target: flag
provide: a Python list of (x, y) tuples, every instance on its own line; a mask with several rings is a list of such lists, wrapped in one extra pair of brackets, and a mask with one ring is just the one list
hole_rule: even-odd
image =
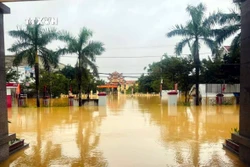
[(226, 88), (226, 85), (224, 83), (222, 87), (222, 92), (224, 92)]

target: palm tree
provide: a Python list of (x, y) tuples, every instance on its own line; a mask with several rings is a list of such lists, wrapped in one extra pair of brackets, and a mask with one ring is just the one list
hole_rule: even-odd
[(216, 36), (216, 41), (220, 44), (222, 44), (225, 40), (231, 36), (236, 34), (236, 35), (232, 41), (230, 50), (232, 54), (237, 54), (238, 56), (240, 46), (241, 28), (241, 3), (236, 3), (236, 8), (231, 10), (231, 12), (230, 13), (226, 13), (218, 12), (214, 15), (216, 22), (217, 23), (223, 27), (216, 29), (214, 29), (214, 32)]
[(79, 34), (78, 37), (73, 37), (70, 33), (66, 32), (61, 32), (61, 35), (59, 35), (59, 39), (65, 42), (66, 42), (66, 47), (58, 50), (58, 54), (63, 54), (61, 55), (68, 54), (76, 54), (78, 60), (76, 65), (77, 69), (78, 88), (79, 94), (79, 106), (83, 105), (82, 104), (82, 98), (81, 100), (82, 92), (82, 83), (83, 75), (87, 76), (87, 69), (89, 68), (93, 71), (93, 75), (98, 76), (98, 70), (96, 64), (94, 63), (97, 55), (101, 55), (105, 50), (103, 46), (103, 43), (96, 41), (90, 41), (91, 36), (92, 38), (93, 32), (85, 27), (81, 29)]
[(37, 107), (40, 107), (39, 94), (39, 58), (40, 58), (45, 69), (45, 70), (49, 71), (53, 65), (54, 69), (58, 64), (58, 57), (59, 57), (56, 53), (51, 50), (46, 48), (47, 45), (57, 38), (57, 33), (55, 29), (43, 28), (42, 25), (38, 24), (37, 25), (36, 21), (34, 25), (27, 25), (25, 29), (19, 28), (18, 29), (18, 30), (9, 31), (9, 35), (17, 39), (15, 43), (8, 50), (16, 53), (16, 56), (13, 62), (15, 66), (19, 65), (22, 61), (24, 59), (26, 59), (30, 67), (35, 66), (35, 78), (36, 88), (37, 98), (36, 96), (37, 102)]
[(193, 6), (189, 5), (186, 9), (191, 18), (185, 26), (181, 25), (176, 25), (173, 30), (166, 34), (168, 38), (169, 37), (178, 36), (183, 36), (183, 38), (180, 42), (176, 44), (175, 51), (176, 54), (179, 55), (182, 53), (183, 48), (187, 45), (188, 45), (191, 51), (192, 56), (194, 60), (195, 65), (196, 79), (196, 105), (199, 105), (199, 78), (200, 64), (199, 51), (201, 43), (202, 40), (207, 47), (211, 48), (212, 54), (216, 53), (218, 47), (216, 43), (213, 39), (213, 32), (211, 31), (211, 27), (215, 24), (214, 19), (212, 15), (207, 18), (206, 19), (205, 14), (206, 8), (202, 3), (197, 6)]

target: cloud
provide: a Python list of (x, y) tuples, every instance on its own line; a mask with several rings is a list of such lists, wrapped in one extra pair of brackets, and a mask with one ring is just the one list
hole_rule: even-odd
[[(196, 0), (180, 0), (176, 1), (170, 0), (98, 0), (56, 0), (54, 1), (24, 2), (6, 3), (11, 9), (11, 15), (5, 15), (5, 48), (8, 49), (15, 40), (6, 34), (10, 30), (16, 29), (16, 25), (25, 25), (25, 20), (27, 17), (44, 16), (58, 17), (59, 25), (55, 28), (67, 30), (76, 36), (80, 29), (84, 26), (94, 31), (93, 39), (104, 42), (107, 51), (101, 56), (105, 57), (110, 56), (114, 57), (135, 56), (160, 56), (165, 53), (174, 54), (174, 47), (180, 38), (166, 38), (165, 35), (175, 24), (185, 24), (189, 17), (185, 10), (188, 4), (196, 5), (201, 2), (205, 3), (209, 13), (219, 9), (226, 12), (233, 7), (232, 2), (227, 0), (204, 0), (200, 1)], [(129, 59), (97, 59), (97, 65), (100, 67), (98, 71), (112, 72), (116, 70), (120, 72), (143, 72), (143, 68), (154, 61), (159, 61), (161, 58)], [(62, 57), (60, 62), (74, 64), (76, 59)], [(125, 48), (127, 47), (134, 47), (134, 49), (107, 49), (110, 48)], [(201, 52), (209, 52), (208, 48), (203, 48)], [(167, 47), (155, 48), (149, 46), (165, 46)], [(55, 49), (59, 44), (53, 42)], [(144, 48), (138, 48), (142, 46), (147, 46)], [(183, 51), (188, 53), (188, 50)]]

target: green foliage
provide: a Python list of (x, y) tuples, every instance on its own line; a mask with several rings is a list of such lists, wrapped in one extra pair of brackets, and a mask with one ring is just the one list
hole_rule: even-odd
[(138, 80), (139, 84), (139, 92), (145, 93), (149, 92), (150, 93), (154, 92), (154, 90), (151, 84), (152, 80), (153, 82), (153, 77), (149, 75), (147, 76), (142, 75)]
[(185, 92), (185, 96), (187, 96), (187, 92), (188, 92), (191, 86), (192, 80), (192, 71), (194, 67), (193, 62), (189, 57), (185, 58), (179, 57), (170, 57), (165, 54), (163, 59), (159, 62), (153, 63), (148, 66), (148, 69), (149, 75), (147, 76), (142, 75), (139, 79), (139, 92), (144, 92), (142, 93), (150, 92), (148, 93), (157, 92), (157, 94), (160, 90), (161, 78), (163, 79), (163, 89), (174, 89), (174, 84), (178, 82), (178, 89), (179, 89)]
[(7, 70), (6, 68), (6, 82), (18, 82), (18, 81), (20, 74), (17, 72), (19, 71), (17, 71), (12, 68), (8, 68)]
[(224, 76), (225, 76), (221, 68), (223, 62), (219, 59), (215, 59), (214, 61), (210, 58), (206, 59), (204, 59), (202, 60), (201, 75), (201, 83), (223, 83), (224, 81)]
[(24, 28), (26, 29), (20, 28), (17, 29), (19, 30), (15, 30), (9, 31), (9, 35), (14, 38), (16, 38), (16, 41), (8, 50), (15, 53), (16, 55), (14, 62), (13, 62), (15, 66), (19, 65), (22, 61), (24, 59), (26, 59), (30, 67), (34, 66), (35, 62), (35, 57), (37, 53), (40, 56), (42, 63), (45, 69), (48, 70), (53, 66), (53, 67), (57, 67), (59, 59), (59, 55), (54, 52), (51, 50), (46, 48), (46, 46), (52, 42), (53, 40), (57, 39), (57, 31), (54, 29), (43, 28), (42, 25), (36, 24), (32, 25), (28, 25)]
[(217, 29), (214, 29), (213, 31), (216, 36), (216, 41), (220, 44), (222, 44), (225, 40), (233, 35), (237, 34), (232, 41), (230, 50), (231, 54), (237, 54), (239, 55), (240, 40), (241, 32), (240, 33), (241, 27), (241, 23), (240, 4), (242, 3), (236, 3), (235, 8), (230, 11), (230, 13), (226, 13), (218, 12), (215, 14), (216, 20), (215, 18), (215, 22), (219, 24), (221, 27)]
[(73, 67), (69, 65), (65, 66), (62, 70), (60, 70), (61, 75), (62, 74), (67, 78), (71, 80), (72, 80), (76, 78), (76, 69)]
[[(40, 88), (40, 92), (44, 93), (42, 94), (46, 93), (46, 95), (52, 94), (54, 98), (55, 97), (60, 97), (60, 95), (61, 93), (66, 94), (68, 94), (69, 86), (69, 79), (68, 79), (63, 75), (59, 73), (52, 73), (42, 70), (40, 74), (40, 85), (39, 90)], [(46, 85), (46, 89), (48, 92), (44, 92), (45, 89), (44, 88)]]
[(126, 94), (133, 94), (131, 93), (136, 94), (134, 93), (138, 92), (138, 85), (137, 87), (135, 83), (134, 85), (129, 87), (126, 91)]

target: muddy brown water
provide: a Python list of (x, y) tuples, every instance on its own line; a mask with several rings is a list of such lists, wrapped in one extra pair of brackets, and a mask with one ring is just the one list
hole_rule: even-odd
[[(110, 166), (111, 167), (132, 167), (199, 166), (220, 166), (224, 167), (245, 166), (240, 161), (237, 156), (226, 150), (221, 146), (225, 139), (230, 138), (231, 128), (238, 128), (239, 120), (239, 105), (217, 106), (186, 106), (168, 107), (166, 101), (161, 101), (159, 97), (111, 97), (108, 98), (106, 107), (91, 106), (75, 107), (55, 107), (41, 108), (29, 107), (23, 108), (13, 107), (8, 109), (8, 119), (12, 122), (9, 126), (9, 133), (16, 133), (18, 138), (24, 138), (31, 146), (10, 156), (9, 159), (0, 164), (1, 167), (13, 166), (30, 167), (66, 166), (73, 167), (91, 166), (96, 167)], [(67, 103), (67, 99), (57, 99), (55, 103)], [(29, 100), (32, 105), (35, 100)]]

